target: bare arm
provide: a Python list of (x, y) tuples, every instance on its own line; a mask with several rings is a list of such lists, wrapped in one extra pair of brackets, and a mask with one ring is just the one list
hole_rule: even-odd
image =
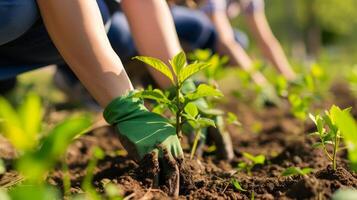
[(268, 23), (263, 9), (258, 11), (251, 14), (246, 14), (246, 19), (251, 30), (264, 54), (267, 58), (287, 79), (291, 80), (295, 78), (296, 74), (292, 69), (280, 44), (273, 34)]
[[(229, 21), (227, 14), (223, 11), (216, 11), (208, 15), (215, 27), (218, 34), (218, 51), (220, 54), (229, 55), (231, 62), (231, 64), (239, 66), (246, 71), (251, 72), (252, 68), (252, 61), (245, 51), (241, 46), (235, 39), (233, 30)], [(259, 72), (254, 72), (252, 75), (252, 79), (259, 85), (263, 85), (267, 82), (264, 76)]]
[(106, 35), (98, 6), (95, 0), (37, 0), (43, 20), (52, 39), (58, 50), (74, 72), (89, 91), (100, 104), (104, 107), (113, 99), (125, 93), (133, 88), (119, 58), (111, 47)]
[[(142, 55), (155, 57), (165, 61), (171, 58), (178, 53), (181, 49), (171, 14), (167, 3), (163, 0), (122, 0), (122, 7), (128, 19), (133, 35), (135, 41), (139, 51)], [(166, 88), (171, 85), (170, 81), (160, 73), (149, 67), (150, 72), (153, 76), (155, 80), (161, 88)]]

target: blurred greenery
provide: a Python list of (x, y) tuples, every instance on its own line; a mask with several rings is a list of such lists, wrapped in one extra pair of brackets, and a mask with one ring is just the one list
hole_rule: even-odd
[[(270, 25), (274, 33), (285, 49), (292, 61), (294, 65), (303, 63), (311, 57), (307, 56), (309, 44), (317, 42), (322, 45), (315, 60), (324, 67), (331, 67), (332, 70), (342, 67), (350, 67), (357, 62), (357, 49), (355, 33), (357, 30), (357, 2), (353, 0), (265, 0), (265, 11)], [(247, 32), (251, 43), (250, 51), (254, 54), (258, 51), (251, 33), (247, 27), (243, 16), (238, 16), (233, 22), (234, 26), (242, 29)], [(308, 38), (312, 36), (316, 41), (311, 42)]]

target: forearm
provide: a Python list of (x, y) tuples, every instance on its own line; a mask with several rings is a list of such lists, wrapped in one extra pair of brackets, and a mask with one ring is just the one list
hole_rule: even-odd
[(292, 69), (282, 48), (280, 44), (275, 37), (272, 32), (263, 11), (262, 11), (251, 14), (247, 14), (246, 17), (249, 26), (252, 31), (255, 38), (262, 51), (265, 56), (277, 69), (281, 73), (288, 79), (295, 79), (295, 73)]
[(271, 40), (259, 42), (262, 50), (263, 50), (263, 53), (268, 60), (279, 70), (281, 74), (283, 74), (286, 78), (291, 80), (295, 78), (295, 73), (293, 72), (284, 52), (281, 46), (278, 41), (274, 38), (269, 39)]
[(55, 45), (65, 60), (84, 85), (98, 102), (104, 107), (113, 99), (124, 94), (133, 88), (119, 58), (112, 49), (108, 40), (97, 4), (95, 0), (37, 0), (40, 10), (48, 32)]
[(235, 39), (233, 30), (225, 13), (214, 13), (210, 15), (211, 20), (215, 27), (218, 34), (217, 46), (217, 50), (219, 54), (225, 55), (229, 56), (230, 60), (230, 64), (236, 66), (240, 66), (244, 70), (250, 73), (254, 82), (255, 82), (259, 85), (265, 84), (267, 82), (264, 76), (260, 72), (254, 71), (253, 67), (253, 63), (251, 59), (246, 52), (242, 47)]
[[(163, 0), (122, 0), (122, 7), (128, 19), (136, 45), (141, 55), (150, 56), (166, 61), (167, 61), (179, 52), (181, 51), (181, 49), (171, 14), (167, 3)], [(152, 68), (149, 68), (150, 72), (153, 76), (155, 80), (161, 88), (168, 88), (171, 84), (170, 80)]]

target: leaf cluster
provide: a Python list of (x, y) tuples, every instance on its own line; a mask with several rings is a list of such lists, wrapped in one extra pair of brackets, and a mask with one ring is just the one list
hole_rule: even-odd
[(179, 52), (173, 59), (169, 61), (171, 68), (159, 59), (148, 57), (139, 56), (134, 58), (145, 63), (159, 71), (172, 81), (173, 87), (171, 92), (164, 92), (159, 89), (150, 89), (137, 92), (135, 96), (140, 98), (154, 100), (158, 105), (152, 110), (162, 114), (167, 107), (174, 116), (182, 118), (179, 123), (173, 122), (176, 126), (181, 126), (187, 122), (195, 129), (215, 125), (213, 120), (203, 117), (199, 114), (202, 109), (198, 107), (199, 103), (193, 103), (205, 97), (222, 97), (223, 95), (219, 90), (206, 84), (201, 84), (195, 89), (187, 91), (183, 91), (184, 84), (189, 78), (198, 72), (210, 67), (210, 64), (203, 62), (195, 62), (191, 64), (186, 64), (186, 56), (184, 52)]
[[(310, 117), (316, 126), (317, 131), (310, 134), (310, 136), (315, 136), (319, 137), (319, 142), (314, 143), (313, 147), (322, 149), (327, 157), (332, 163), (335, 170), (336, 168), (336, 156), (340, 149), (340, 143), (343, 136), (342, 134), (346, 135), (350, 139), (346, 140), (349, 145), (353, 147), (350, 142), (355, 143), (357, 142), (353, 141), (357, 136), (355, 124), (354, 120), (349, 117), (350, 115), (349, 113), (351, 109), (349, 108), (341, 110), (338, 106), (333, 105), (329, 111), (325, 111), (324, 115), (318, 115), (314, 116), (310, 113)], [(332, 152), (333, 153), (329, 152), (328, 146), (332, 146), (333, 149)]]
[(312, 172), (313, 169), (311, 168), (302, 168), (302, 169), (298, 167), (290, 167), (286, 169), (282, 172), (282, 176), (294, 176), (299, 175), (304, 176)]
[(243, 161), (238, 164), (238, 170), (243, 171), (245, 171), (249, 174), (247, 175), (251, 175), (251, 172), (253, 168), (257, 165), (263, 165), (265, 163), (266, 157), (263, 155), (262, 154), (255, 156), (246, 152), (243, 152), (243, 157), (247, 159), (247, 161)]

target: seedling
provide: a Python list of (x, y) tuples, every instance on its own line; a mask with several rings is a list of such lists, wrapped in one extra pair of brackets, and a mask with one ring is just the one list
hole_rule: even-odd
[(335, 116), (334, 121), (336, 125), (340, 131), (343, 137), (344, 142), (348, 151), (348, 156), (350, 163), (351, 169), (357, 172), (357, 123), (349, 112), (348, 113), (349, 109), (342, 110), (337, 107), (335, 112)]
[(233, 179), (232, 178), (231, 183), (234, 187), (236, 189), (239, 191), (240, 191), (244, 192), (248, 190), (243, 189), (241, 185), (240, 184), (237, 179)]
[[(340, 129), (345, 125), (341, 125), (345, 122), (341, 122), (339, 118), (343, 117), (347, 113), (349, 113), (350, 109), (346, 109), (342, 110), (336, 106), (332, 106), (329, 111), (325, 111), (324, 115), (319, 115), (313, 116), (311, 113), (310, 116), (311, 120), (314, 122), (317, 128), (317, 132), (309, 134), (313, 136), (318, 136), (321, 141), (314, 144), (313, 143), (313, 147), (319, 148), (323, 149), (324, 152), (327, 157), (332, 163), (334, 171), (337, 167), (336, 159), (338, 153), (340, 149), (340, 144), (342, 136)], [(330, 144), (333, 148), (332, 153), (330, 153), (328, 147)], [(337, 125), (337, 121), (341, 124)]]
[(39, 96), (33, 93), (29, 93), (24, 99), (24, 102), (19, 107), (17, 112), (5, 98), (0, 97), (0, 131), (15, 147), (20, 152), (20, 156), (16, 162), (16, 169), (23, 174), (27, 182), (33, 184), (37, 185), (42, 183), (48, 171), (52, 169), (60, 158), (62, 158), (68, 146), (75, 137), (79, 135), (89, 127), (91, 123), (89, 116), (73, 117), (68, 118), (57, 125), (46, 134), (41, 134), (40, 128), (41, 128), (43, 117), (42, 104)]
[(234, 113), (230, 112), (228, 112), (226, 118), (227, 124), (230, 125), (240, 126), (242, 125), (241, 122), (239, 122), (238, 118)]
[(265, 162), (265, 156), (261, 154), (256, 156), (253, 155), (245, 152), (243, 152), (243, 157), (247, 159), (249, 161), (245, 162), (240, 162), (238, 165), (238, 170), (245, 171), (250, 175), (252, 174), (251, 171), (256, 165), (263, 165)]
[(310, 173), (312, 172), (312, 168), (302, 168), (302, 169), (298, 167), (290, 167), (286, 169), (285, 169), (283, 173), (282, 171), (282, 176), (294, 176), (298, 175), (305, 176)]
[(224, 56), (222, 57), (217, 54), (212, 54), (212, 53), (209, 49), (204, 50), (198, 49), (189, 55), (189, 59), (194, 61), (205, 62), (210, 64), (210, 67), (205, 69), (203, 73), (207, 81), (210, 85), (214, 85), (217, 83), (214, 81), (218, 80), (223, 77), (224, 72), (225, 72), (224, 68), (227, 64), (229, 60), (228, 57)]
[(98, 160), (100, 160), (104, 158), (104, 153), (99, 147), (95, 147), (94, 149), (93, 147), (93, 156), (91, 160), (90, 160), (86, 170), (86, 175), (84, 178), (82, 185), (82, 187), (86, 193), (87, 197), (92, 200), (100, 200), (101, 198), (99, 194), (97, 193), (95, 189), (92, 185), (94, 171), (96, 166), (98, 162)]
[(291, 105), (291, 112), (293, 115), (295, 117), (303, 122), (306, 120), (308, 113), (311, 101), (312, 100), (308, 97), (304, 96), (301, 97), (296, 94), (292, 94), (288, 96), (289, 101)]
[[(183, 90), (187, 80), (196, 73), (209, 67), (209, 64), (197, 62), (186, 65), (186, 58), (185, 53), (181, 52), (169, 61), (172, 69), (161, 61), (155, 58), (139, 56), (134, 58), (145, 63), (159, 71), (171, 80), (173, 85), (174, 93), (171, 97), (168, 92), (164, 92), (158, 89), (151, 89), (138, 92), (136, 96), (141, 98), (155, 100), (160, 106), (155, 110), (162, 112), (166, 107), (175, 117), (172, 123), (176, 128), (176, 133), (180, 138), (182, 134), (182, 127), (186, 122), (191, 124), (192, 127), (196, 130), (209, 126), (215, 126), (214, 121), (208, 118), (202, 117), (198, 112), (199, 106), (198, 108), (199, 103), (192, 103), (204, 97), (221, 97), (223, 96), (221, 92), (215, 88), (205, 84), (200, 84), (196, 89), (185, 91)], [(196, 138), (199, 138), (200, 131), (196, 131)]]

